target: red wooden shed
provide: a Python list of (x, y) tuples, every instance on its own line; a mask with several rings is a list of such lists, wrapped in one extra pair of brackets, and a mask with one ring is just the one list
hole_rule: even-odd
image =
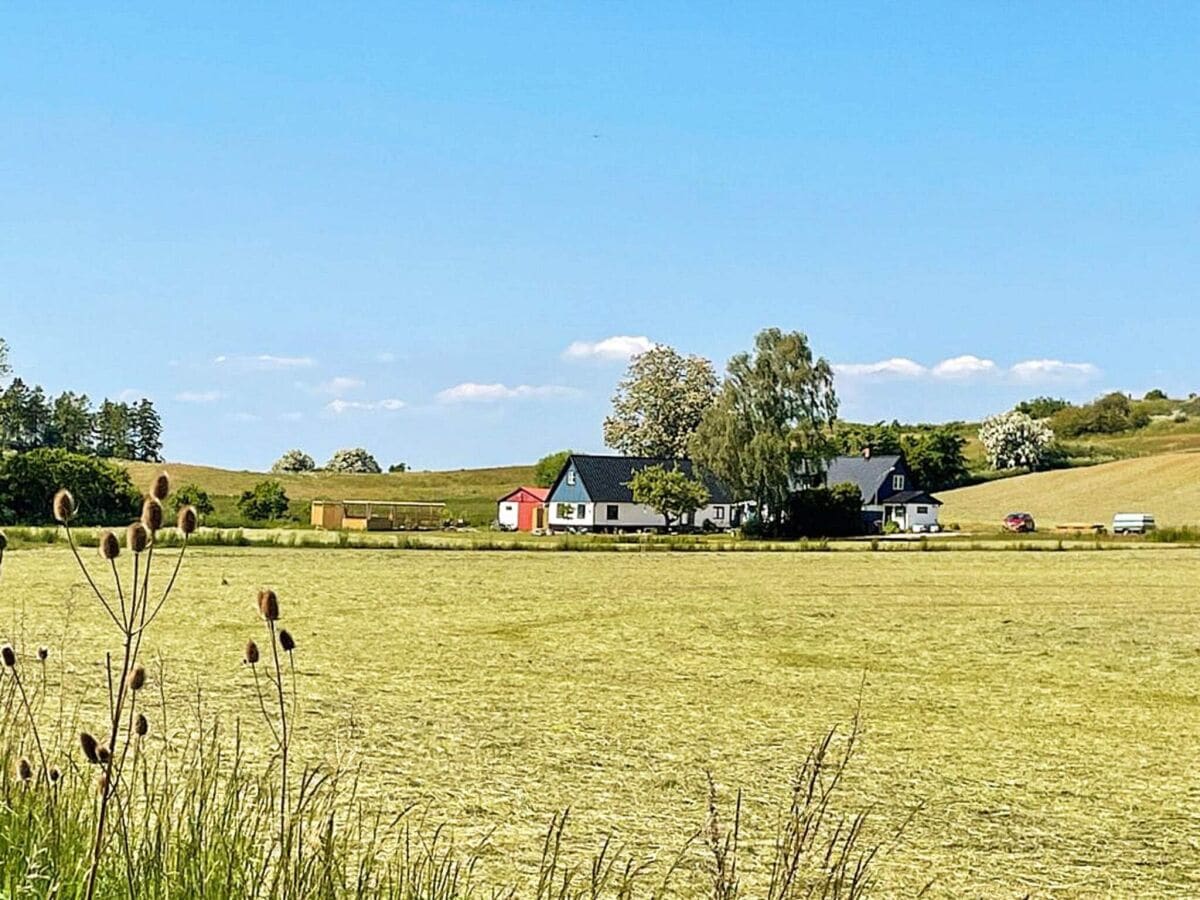
[(497, 520), (501, 528), (530, 532), (546, 528), (545, 502), (549, 492), (548, 488), (521, 486), (498, 500)]

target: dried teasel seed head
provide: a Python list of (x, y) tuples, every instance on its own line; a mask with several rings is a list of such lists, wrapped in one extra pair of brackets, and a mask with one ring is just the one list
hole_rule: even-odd
[(44, 646), (40, 646), (37, 651), (37, 656), (40, 662), (44, 662), (48, 659), (49, 653), (49, 648)]
[(170, 486), (170, 481), (167, 473), (164, 471), (158, 474), (154, 479), (151, 485), (151, 496), (160, 501), (165, 501), (169, 494)]
[(127, 530), (127, 545), (132, 552), (137, 553), (143, 552), (146, 548), (149, 542), (149, 534), (146, 527), (141, 521), (130, 523)]
[(152, 534), (162, 528), (164, 519), (164, 512), (162, 504), (156, 499), (152, 497), (146, 497), (143, 503), (141, 522)]
[(89, 763), (95, 764), (100, 762), (97, 742), (94, 736), (86, 732), (80, 733), (80, 744), (83, 752)]
[(21, 781), (26, 782), (30, 781), (33, 776), (33, 771), (32, 766), (29, 760), (25, 758), (21, 758), (18, 762), (17, 767), (17, 774)]
[(96, 750), (98, 761), (102, 764), (107, 764), (111, 759), (111, 750), (105, 745), (100, 745)]
[(283, 650), (289, 653), (295, 649), (296, 643), (290, 632), (283, 628), (279, 633), (279, 642)]
[(177, 526), (180, 532), (184, 535), (190, 535), (196, 531), (198, 523), (198, 516), (195, 507), (190, 505), (180, 508), (177, 519)]
[(66, 524), (72, 519), (75, 514), (76, 510), (75, 502), (72, 494), (64, 488), (59, 490), (55, 495), (53, 501), (53, 512), (55, 519), (61, 523)]
[(254, 640), (248, 641), (245, 649), (244, 660), (248, 665), (253, 665), (257, 664), (260, 658), (259, 648)]
[(139, 713), (135, 725), (135, 729), (136, 733), (139, 737), (144, 736), (148, 733), (149, 724), (145, 715)]
[(273, 621), (279, 619), (279, 605), (277, 596), (273, 590), (269, 589), (263, 589), (259, 591), (258, 600), (258, 607), (263, 618), (269, 621)]
[(145, 686), (146, 680), (146, 672), (144, 666), (137, 664), (129, 673), (127, 677), (127, 685), (129, 689), (135, 692), (139, 691)]
[(97, 779), (97, 792), (102, 796), (107, 792), (108, 786), (108, 779), (107, 775), (102, 773)]
[(56, 784), (61, 778), (61, 771), (56, 767), (51, 767), (48, 773), (49, 779), (52, 784)]
[(6, 644), (0, 649), (0, 653), (4, 666), (11, 668), (15, 667), (17, 660), (15, 650), (11, 645)]
[(102, 558), (110, 561), (116, 559), (120, 553), (120, 542), (116, 535), (110, 530), (106, 530), (101, 534), (99, 542), (99, 551)]

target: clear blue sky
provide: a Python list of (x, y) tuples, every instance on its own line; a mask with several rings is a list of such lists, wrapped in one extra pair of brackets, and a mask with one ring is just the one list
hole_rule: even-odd
[(145, 392), (162, 408), (170, 459), (260, 468), (294, 445), (322, 460), (338, 446), (365, 445), (381, 459), (437, 468), (521, 462), (562, 446), (593, 450), (628, 340), (590, 347), (611, 337), (646, 338), (723, 362), (765, 325), (803, 330), (838, 369), (846, 417), (931, 420), (980, 416), (1040, 392), (1084, 398), (1106, 389), (1200, 391), (1196, 344), (1200, 231), (1200, 8), (1193, 4), (950, 4), (498, 4), (173, 7), (8, 6), (0, 33), (0, 325), (19, 374), (52, 390), (83, 389), (95, 398)]

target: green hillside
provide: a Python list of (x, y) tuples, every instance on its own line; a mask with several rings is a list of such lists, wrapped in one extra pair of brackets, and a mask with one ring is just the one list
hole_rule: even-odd
[(451, 518), (463, 518), (474, 524), (486, 524), (495, 517), (495, 500), (516, 486), (532, 482), (533, 466), (518, 466), (440, 471), (422, 471), (373, 475), (322, 472), (282, 474), (227, 470), (213, 467), (176, 463), (157, 464), (126, 462), (126, 467), (136, 485), (148, 484), (155, 473), (164, 469), (170, 473), (175, 487), (189, 482), (197, 484), (209, 493), (217, 508), (213, 521), (233, 521), (236, 517), (236, 500), (242, 493), (268, 477), (280, 481), (293, 505), (292, 513), (307, 522), (307, 502), (315, 499), (352, 499), (445, 502)]
[(1043, 528), (1063, 523), (1092, 522), (1109, 524), (1115, 512), (1146, 512), (1154, 515), (1161, 526), (1200, 525), (1200, 451), (1167, 452), (1085, 467), (1065, 469), (1023, 475), (939, 493), (943, 505), (942, 522), (997, 527), (1005, 514), (1014, 511), (1030, 512)]

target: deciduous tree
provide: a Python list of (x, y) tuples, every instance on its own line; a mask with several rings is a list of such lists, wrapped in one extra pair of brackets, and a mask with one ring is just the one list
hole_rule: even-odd
[(643, 468), (634, 474), (629, 484), (635, 502), (652, 508), (664, 517), (665, 528), (670, 529), (673, 522), (679, 522), (706, 505), (709, 500), (709, 492), (702, 482), (689, 476), (677, 467), (669, 468), (657, 465)]
[(1016, 410), (988, 418), (982, 423), (979, 433), (989, 464), (996, 470), (1020, 468), (1041, 469), (1049, 458), (1055, 439), (1054, 432), (1045, 424)]
[(613, 398), (611, 414), (603, 421), (604, 442), (614, 449), (633, 456), (674, 457), (686, 455), (689, 441), (716, 395), (718, 378), (710, 361), (697, 356), (684, 356), (669, 346), (659, 345), (634, 357)]

